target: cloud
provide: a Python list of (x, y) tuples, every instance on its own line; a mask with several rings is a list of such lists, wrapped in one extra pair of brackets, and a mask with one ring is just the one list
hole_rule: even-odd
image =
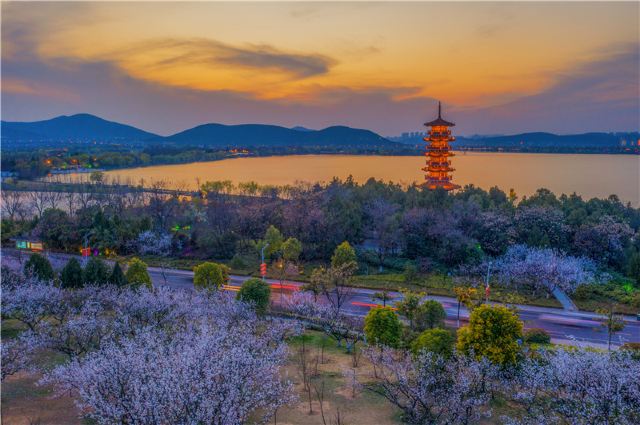
[(119, 50), (107, 56), (117, 60), (125, 60), (131, 56), (144, 55), (150, 61), (148, 65), (155, 68), (172, 67), (179, 67), (188, 64), (215, 67), (222, 65), (257, 70), (270, 70), (287, 74), (295, 78), (305, 78), (328, 73), (331, 66), (336, 64), (335, 60), (323, 55), (310, 53), (306, 54), (285, 52), (269, 45), (234, 46), (210, 39), (197, 38), (187, 39), (167, 38), (169, 39), (151, 39), (134, 45), (128, 48)]
[(622, 131), (640, 130), (640, 45), (635, 44), (609, 46), (607, 55), (599, 58), (593, 58), (564, 71), (556, 73), (554, 77), (555, 82), (541, 92), (530, 96), (525, 96), (497, 106), (456, 111), (461, 129), (474, 133), (513, 133), (531, 131), (548, 131), (562, 133), (598, 131)]

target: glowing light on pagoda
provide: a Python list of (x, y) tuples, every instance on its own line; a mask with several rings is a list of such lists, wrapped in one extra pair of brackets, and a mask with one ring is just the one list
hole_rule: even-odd
[(423, 125), (429, 127), (428, 137), (423, 138), (427, 143), (425, 153), (426, 159), (426, 166), (421, 169), (426, 172), (424, 186), (432, 190), (440, 188), (447, 190), (452, 190), (461, 187), (451, 182), (453, 170), (450, 159), (455, 154), (451, 151), (450, 142), (454, 141), (455, 137), (451, 136), (451, 131), (448, 129), (456, 124), (445, 120), (441, 117), (441, 105), (439, 101), (438, 106), (438, 118)]

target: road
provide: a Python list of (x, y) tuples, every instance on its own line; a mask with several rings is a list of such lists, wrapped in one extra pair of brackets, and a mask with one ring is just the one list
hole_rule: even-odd
[[(594, 346), (603, 348), (607, 346), (607, 331), (602, 325), (602, 318), (597, 314), (586, 312), (571, 312), (559, 309), (521, 305), (517, 307), (519, 316), (525, 324), (525, 328), (543, 328), (551, 335), (553, 342), (575, 345), (583, 345)], [(149, 273), (155, 285), (192, 290), (193, 286), (193, 272), (189, 271), (170, 269), (165, 269), (164, 274), (160, 268), (149, 267)], [(381, 304), (378, 300), (373, 300), (372, 295), (378, 291), (360, 288), (353, 288), (352, 294), (344, 308), (346, 313), (357, 316), (365, 316), (372, 307)], [(625, 316), (625, 329), (612, 337), (612, 344), (618, 346), (625, 342), (640, 342), (640, 323), (634, 316)], [(457, 301), (453, 298), (438, 296), (428, 296), (427, 298), (439, 301), (443, 306), (447, 314), (447, 325), (457, 326)], [(242, 283), (250, 277), (231, 275), (227, 290), (238, 290)], [(284, 284), (283, 296), (287, 296), (293, 291), (298, 290), (305, 283), (287, 280)], [(266, 279), (272, 286), (272, 297), (280, 297), (280, 281), (273, 279)], [(460, 308), (461, 325), (467, 322), (470, 313), (465, 307)], [(397, 292), (389, 292), (392, 299), (386, 304), (391, 305), (402, 298), (402, 294)]]
[[(602, 317), (594, 313), (524, 305), (517, 305), (518, 313), (526, 328), (542, 328), (550, 334), (553, 342), (575, 345), (584, 345), (607, 348), (607, 331), (602, 325)], [(148, 271), (155, 286), (168, 286), (176, 289), (193, 290), (193, 272), (184, 270), (149, 267)], [(356, 316), (365, 316), (369, 310), (381, 302), (371, 299), (376, 290), (353, 288), (352, 295), (344, 307), (345, 313)], [(624, 316), (625, 328), (613, 336), (611, 344), (618, 346), (626, 342), (640, 342), (640, 322), (633, 316)], [(427, 298), (439, 301), (443, 306), (447, 314), (447, 324), (457, 326), (457, 301), (453, 298), (438, 296), (428, 296)], [(302, 286), (303, 282), (287, 281), (281, 296), (279, 280), (266, 279), (272, 286), (273, 297), (286, 296)], [(238, 290), (242, 283), (250, 277), (231, 275), (227, 290)], [(2, 249), (2, 265), (6, 264), (10, 261), (16, 261), (17, 251), (12, 249)], [(67, 254), (47, 253), (49, 259), (60, 267), (71, 255)], [(460, 311), (461, 324), (465, 324), (469, 316), (469, 311), (463, 306)], [(391, 305), (402, 298), (402, 293), (390, 292), (392, 300), (387, 303)]]

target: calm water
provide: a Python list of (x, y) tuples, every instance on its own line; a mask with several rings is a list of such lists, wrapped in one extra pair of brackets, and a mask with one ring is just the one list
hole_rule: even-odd
[[(459, 153), (453, 158), (454, 182), (463, 185), (471, 183), (485, 189), (496, 186), (506, 191), (513, 188), (520, 197), (533, 193), (537, 188), (545, 187), (558, 194), (575, 192), (585, 198), (604, 197), (614, 194), (636, 206), (640, 205), (640, 157), (629, 155), (530, 154), (506, 153)], [(221, 161), (174, 165), (169, 165), (110, 171), (106, 173), (109, 177), (136, 183), (143, 179), (147, 182), (161, 180), (169, 181), (175, 186), (195, 188), (197, 179), (201, 181), (230, 180), (234, 182), (255, 181), (261, 184), (283, 185), (301, 181), (313, 182), (328, 181), (334, 176), (345, 178), (351, 174), (357, 182), (365, 182), (369, 177), (405, 184), (424, 180), (421, 169), (425, 162), (423, 157), (390, 156), (312, 155), (275, 157), (240, 158)]]

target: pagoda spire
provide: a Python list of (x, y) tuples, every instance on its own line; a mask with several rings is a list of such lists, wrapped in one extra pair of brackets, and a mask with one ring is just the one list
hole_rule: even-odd
[(425, 154), (427, 158), (426, 166), (421, 169), (426, 172), (424, 186), (433, 190), (440, 188), (447, 190), (452, 190), (461, 187), (451, 182), (453, 169), (451, 165), (450, 157), (454, 156), (449, 143), (454, 141), (455, 137), (451, 136), (451, 131), (448, 129), (456, 125), (442, 118), (442, 113), (441, 102), (438, 100), (438, 118), (423, 125), (429, 127), (428, 137), (423, 138), (427, 144)]

